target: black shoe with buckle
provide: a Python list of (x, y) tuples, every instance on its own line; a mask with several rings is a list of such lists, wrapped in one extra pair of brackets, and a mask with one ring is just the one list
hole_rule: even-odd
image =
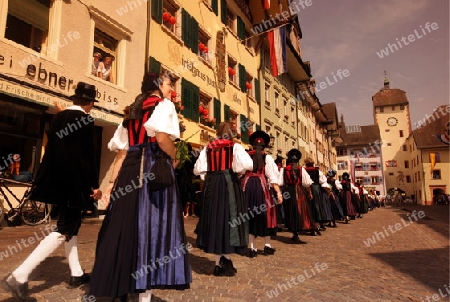
[(257, 257), (257, 250), (251, 249), (251, 247), (248, 251), (248, 257), (251, 258)]
[(276, 251), (275, 249), (268, 246), (265, 246), (264, 249), (263, 253), (265, 254), (263, 255), (274, 255), (275, 251)]
[(221, 276), (225, 273), (225, 269), (220, 266), (216, 265), (214, 269), (214, 275), (217, 276)]
[(237, 274), (237, 269), (234, 267), (232, 262), (231, 259), (227, 259), (226, 257), (222, 256), (221, 256), (219, 264), (225, 269), (225, 274), (228, 276), (234, 276), (236, 272)]
[(84, 284), (88, 284), (90, 280), (90, 275), (89, 275), (85, 273), (81, 276), (76, 276), (78, 277), (71, 276), (69, 282), (68, 281), (69, 288), (75, 288), (80, 286)]
[(36, 298), (30, 297), (28, 295), (28, 282), (23, 283), (19, 283), (15, 278), (14, 276), (10, 274), (10, 275), (6, 276), (2, 281), (2, 285), (4, 289), (12, 293), (14, 297), (23, 302), (36, 302), (37, 300)]

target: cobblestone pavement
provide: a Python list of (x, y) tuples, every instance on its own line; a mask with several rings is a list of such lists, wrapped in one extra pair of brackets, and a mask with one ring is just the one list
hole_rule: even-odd
[[(277, 250), (274, 256), (259, 255), (252, 259), (237, 255), (232, 258), (238, 272), (235, 277), (216, 277), (211, 274), (214, 266), (212, 255), (206, 254), (195, 247), (195, 235), (193, 231), (198, 218), (185, 218), (188, 240), (193, 246), (190, 257), (193, 273), (193, 282), (189, 291), (154, 291), (152, 301), (426, 301), (448, 301), (450, 296), (449, 273), (449, 243), (448, 206), (404, 206), (396, 208), (379, 208), (348, 224), (340, 224), (334, 229), (328, 228), (321, 237), (301, 236), (308, 243), (304, 245), (291, 244), (289, 232), (281, 232), (272, 239), (272, 244)], [(82, 301), (83, 294), (88, 290), (87, 286), (76, 289), (67, 289), (66, 285), (69, 275), (69, 269), (64, 254), (64, 248), (60, 247), (56, 252), (36, 269), (31, 276), (30, 293), (40, 301)], [(0, 229), (0, 253), (3, 252), (0, 268), (0, 279), (5, 276), (21, 263), (37, 244), (26, 247), (18, 244), (22, 239), (43, 238), (44, 226), (21, 226)], [(79, 253), (83, 268), (90, 272), (93, 265), (96, 239), (101, 220), (87, 219), (81, 229), (79, 240)], [(16, 301), (0, 288), (0, 301)], [(415, 221), (412, 214), (423, 211), (426, 216)], [(263, 248), (263, 241), (257, 238), (257, 247)], [(367, 247), (369, 237), (374, 241)], [(128, 300), (137, 301), (135, 296)]]

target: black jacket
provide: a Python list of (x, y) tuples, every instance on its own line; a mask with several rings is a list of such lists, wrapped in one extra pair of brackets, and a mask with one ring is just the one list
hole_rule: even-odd
[(85, 208), (93, 200), (88, 196), (92, 194), (92, 189), (99, 188), (97, 166), (94, 151), (94, 119), (87, 114), (79, 110), (67, 109), (56, 114), (53, 119), (50, 128), (48, 141), (43, 159), (36, 176), (31, 193), (30, 198), (35, 200), (58, 205), (81, 209)]

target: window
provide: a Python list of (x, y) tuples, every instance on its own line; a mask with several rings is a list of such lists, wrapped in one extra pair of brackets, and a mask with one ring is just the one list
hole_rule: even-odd
[[(226, 18), (227, 22), (226, 24), (230, 29), (232, 32), (236, 33), (235, 23), (236, 17), (227, 7)], [(225, 3), (225, 0), (221, 0), (224, 1)]]
[(388, 175), (393, 176), (394, 174), (395, 173), (389, 172)]
[(275, 91), (275, 98), (274, 96), (275, 102), (275, 112), (279, 117), (280, 112), (279, 105), (279, 92), (277, 91)]
[(390, 132), (390, 129), (385, 129), (385, 132)]
[(369, 163), (363, 163), (363, 169), (364, 171), (368, 171), (370, 168), (369, 167)]
[(198, 37), (199, 35), (198, 46), (198, 55), (206, 61), (211, 64), (211, 55), (212, 53), (209, 48), (210, 47), (209, 42), (210, 41), (210, 37), (203, 29), (199, 28), (199, 32)]
[(402, 137), (404, 136), (403, 131), (404, 130), (399, 130), (399, 136)]
[(384, 107), (380, 107), (380, 113), (383, 113), (384, 111)]
[(391, 110), (392, 108), (392, 111), (394, 111), (396, 110), (396, 106), (394, 106), (396, 105), (392, 106)]
[(410, 175), (406, 175), (406, 181), (407, 183), (411, 183), (411, 176)]
[(345, 148), (338, 148), (337, 151), (337, 155), (340, 156), (346, 156), (347, 154), (347, 149)]
[(403, 150), (403, 151), (407, 151), (407, 146), (405, 145), (402, 146)]
[(265, 105), (269, 107), (271, 106), (270, 97), (270, 84), (266, 82), (265, 85), (265, 91), (264, 95), (265, 99)]
[(400, 105), (400, 110), (404, 110), (405, 106), (404, 108), (404, 105)]
[(379, 177), (377, 176), (371, 176), (371, 184), (374, 185), (378, 185), (379, 183)]
[(289, 117), (288, 113), (287, 100), (287, 99), (283, 97), (283, 103), (284, 119), (286, 121), (288, 121)]
[(387, 146), (391, 146), (391, 143), (387, 143)]
[(40, 53), (45, 53), (47, 49), (49, 29), (49, 25), (51, 1), (49, 0), (9, 0), (8, 3), (8, 12), (6, 22), (5, 38), (32, 49)]
[(246, 88), (246, 93), (249, 97), (253, 97), (254, 93), (253, 84), (253, 78), (250, 74), (246, 73), (246, 84), (245, 82)]
[(199, 105), (200, 123), (206, 126), (213, 127), (215, 126), (215, 121), (212, 116), (213, 115), (211, 97), (206, 94), (202, 92), (200, 92), (199, 97)]
[(172, 33), (178, 37), (180, 36), (180, 34), (178, 30), (179, 29), (178, 20), (180, 16), (179, 11), (180, 7), (176, 4), (173, 2), (169, 0), (163, 0), (162, 17), (162, 25)]
[(216, 15), (218, 15), (218, 1), (220, 0), (203, 0), (203, 4), (204, 3), (211, 7), (211, 8)]
[[(116, 53), (118, 45), (118, 41), (114, 38), (103, 31), (95, 27), (94, 34), (94, 47), (93, 52), (94, 56), (100, 53), (102, 65), (99, 70), (97, 67), (97, 74), (92, 74), (99, 76), (104, 80), (112, 83), (116, 83), (116, 61), (117, 55)], [(91, 70), (94, 71), (94, 68)]]
[(348, 168), (348, 162), (346, 161), (339, 161), (337, 162), (338, 170), (347, 170)]
[(418, 175), (418, 181), (421, 181), (421, 174), (419, 170)]
[(405, 160), (404, 163), (406, 169), (410, 168), (409, 167), (409, 161), (407, 160)]
[(236, 60), (235, 60), (229, 56), (228, 56), (229, 80), (229, 82), (236, 84), (237, 80), (235, 79), (237, 78), (236, 74), (237, 64)]
[(441, 179), (441, 172), (438, 168), (437, 170), (433, 170), (432, 175), (432, 179)]

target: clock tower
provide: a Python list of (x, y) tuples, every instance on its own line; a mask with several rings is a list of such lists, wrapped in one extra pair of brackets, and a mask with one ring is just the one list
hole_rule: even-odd
[(385, 71), (384, 87), (375, 94), (372, 98), (373, 105), (374, 123), (379, 126), (382, 145), (381, 149), (384, 173), (384, 179), (386, 187), (386, 191), (392, 188), (399, 188), (405, 191), (407, 196), (414, 194), (412, 186), (412, 163), (410, 160), (411, 148), (404, 143), (412, 131), (411, 126), (409, 106), (409, 102), (404, 91), (400, 89), (391, 89), (389, 81)]

